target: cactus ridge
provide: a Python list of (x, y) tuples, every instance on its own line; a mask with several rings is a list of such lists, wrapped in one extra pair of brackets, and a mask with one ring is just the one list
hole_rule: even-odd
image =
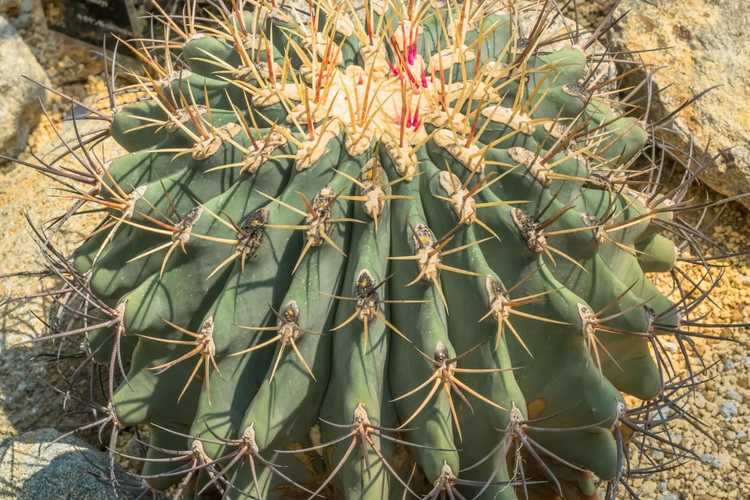
[(601, 482), (611, 497), (634, 471), (627, 460), (641, 436), (676, 461), (691, 454), (663, 433), (664, 421), (652, 415), (680, 398), (686, 385), (664, 357), (662, 339), (675, 337), (683, 350), (692, 340), (684, 318), (707, 294), (698, 283), (677, 303), (660, 293), (645, 273), (673, 272), (678, 252), (672, 239), (696, 243), (679, 214), (698, 207), (682, 202), (683, 186), (666, 196), (657, 194), (658, 174), (638, 166), (654, 131), (611, 94), (618, 80), (595, 73), (606, 57), (594, 52), (596, 37), (555, 29), (556, 9), (509, 9), (493, 2), (369, 1), (355, 8), (350, 2), (329, 0), (297, 4), (272, 1), (217, 3), (208, 15), (199, 15), (190, 1), (181, 16), (158, 15), (161, 36), (121, 43), (138, 57), (143, 69), (121, 93), (138, 96), (133, 103), (113, 106), (107, 132), (129, 153), (104, 164), (84, 139), (69, 149), (82, 170), (36, 167), (67, 182), (88, 182), (90, 189), (72, 189), (77, 204), (58, 224), (86, 206), (104, 213), (100, 225), (69, 259), (48, 246), (46, 233), (37, 232), (56, 275), (64, 280), (63, 309), (81, 313), (48, 337), (59, 339), (85, 333), (91, 359), (108, 367), (107, 404), (98, 426), (111, 425), (113, 451), (118, 429), (149, 423), (150, 439), (142, 473), (150, 488), (162, 490), (178, 484), (178, 495), (196, 498), (218, 490), (228, 498), (528, 498), (534, 495), (591, 498)]

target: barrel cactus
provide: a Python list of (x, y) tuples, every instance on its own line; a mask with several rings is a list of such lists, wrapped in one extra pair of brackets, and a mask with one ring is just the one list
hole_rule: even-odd
[(549, 28), (560, 13), (550, 8), (535, 11), (530, 23), (522, 11), (488, 2), (378, 2), (318, 1), (296, 5), (272, 1), (218, 3), (199, 16), (192, 2), (175, 18), (160, 9), (154, 39), (123, 42), (138, 58), (143, 70), (118, 92), (136, 96), (128, 105), (112, 104), (111, 115), (94, 110), (128, 154), (104, 163), (84, 138), (68, 151), (83, 168), (38, 167), (68, 182), (89, 183), (89, 189), (73, 188), (78, 202), (58, 224), (80, 211), (104, 212), (100, 225), (69, 259), (46, 246), (63, 281), (52, 338), (84, 333), (91, 358), (108, 368), (107, 406), (96, 423), (113, 431), (148, 423), (151, 435), (142, 473), (153, 489), (179, 488), (179, 495), (198, 497), (219, 491), (229, 498), (463, 498), (594, 497), (602, 484), (612, 496), (633, 470), (627, 461), (634, 443), (644, 438), (676, 460), (689, 453), (664, 437), (659, 409), (678, 400), (680, 387), (660, 346), (664, 337), (688, 339), (682, 314), (693, 302), (671, 302), (645, 275), (672, 270), (678, 254), (667, 233), (686, 236), (675, 213), (687, 206), (656, 193), (654, 168), (635, 168), (651, 135), (647, 125), (611, 96), (617, 82), (596, 74), (604, 57), (589, 50), (595, 38)]

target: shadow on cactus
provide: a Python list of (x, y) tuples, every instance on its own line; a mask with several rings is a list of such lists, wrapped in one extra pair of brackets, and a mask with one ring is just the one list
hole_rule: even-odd
[[(127, 86), (111, 91), (111, 112), (88, 110), (129, 153), (105, 164), (92, 145), (106, 135), (82, 136), (65, 150), (80, 166), (32, 165), (64, 183), (77, 202), (53, 227), (58, 228), (80, 212), (102, 212), (102, 223), (69, 259), (53, 249), (41, 229), (37, 233), (53, 274), (62, 280), (53, 340), (84, 334), (88, 358), (107, 367), (106, 407), (95, 425), (112, 429), (113, 444), (120, 429), (149, 423), (150, 441), (141, 473), (151, 488), (193, 498), (222, 492), (227, 498), (506, 498), (594, 497), (601, 486), (611, 498), (630, 478), (679, 463), (694, 454), (670, 439), (664, 407), (680, 414), (678, 403), (706, 368), (676, 374), (662, 342), (675, 340), (687, 359), (698, 322), (687, 320), (697, 304), (709, 297), (713, 276), (698, 284), (672, 271), (681, 301), (670, 302), (645, 275), (672, 270), (679, 252), (672, 240), (695, 246), (706, 241), (679, 214), (709, 207), (681, 201), (692, 176), (664, 195), (660, 164), (646, 147), (653, 129), (635, 115), (639, 106), (614, 100), (619, 79), (598, 70), (612, 64), (596, 40), (607, 26), (591, 35), (568, 26), (556, 9), (506, 10), (489, 2), (348, 3), (324, 1), (292, 5), (219, 1), (211, 13), (197, 16), (190, 1), (181, 17), (157, 16), (154, 39), (121, 42), (143, 65)], [(657, 451), (664, 457), (661, 466), (647, 456)]]

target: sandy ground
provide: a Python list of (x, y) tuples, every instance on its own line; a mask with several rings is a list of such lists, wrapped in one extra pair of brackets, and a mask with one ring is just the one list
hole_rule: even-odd
[[(703, 421), (711, 439), (707, 438), (688, 425), (679, 421), (674, 424), (674, 436), (704, 458), (634, 483), (642, 498), (659, 500), (730, 498), (750, 498), (750, 439), (748, 435), (750, 390), (750, 355), (745, 344), (725, 342), (698, 342), (705, 364), (718, 363), (709, 373), (714, 378), (696, 389), (687, 400), (687, 409)], [(75, 359), (58, 366), (50, 360), (56, 353), (49, 344), (10, 348), (16, 342), (39, 334), (44, 328), (38, 317), (44, 317), (44, 301), (6, 303), (0, 310), (0, 437), (42, 427), (68, 429), (90, 417), (90, 409), (75, 400), (76, 393), (83, 395), (90, 389), (77, 387), (68, 398), (53, 388), (64, 380), (65, 372), (75, 366)], [(36, 223), (40, 223), (61, 212), (70, 201), (55, 196), (53, 181), (24, 168), (5, 165), (0, 167), (0, 276), (40, 268), (40, 257), (29, 233), (25, 213)], [(56, 37), (42, 33), (25, 33), (40, 62), (47, 68), (54, 86), (77, 98), (101, 94), (105, 86), (100, 78), (101, 64), (82, 50), (75, 51)], [(750, 322), (750, 259), (743, 257), (727, 261), (722, 282), (712, 295), (713, 302), (704, 304), (698, 314), (706, 314), (705, 322)], [(750, 214), (731, 203), (708, 232), (733, 251), (750, 249)], [(0, 301), (42, 291), (42, 284), (34, 278), (0, 278)], [(53, 127), (43, 120), (34, 132), (23, 158), (31, 153), (44, 154), (53, 142)], [(54, 240), (64, 249), (73, 249), (90, 224), (82, 221), (76, 229), (57, 234)], [(61, 99), (53, 97), (48, 108), (53, 123), (58, 124), (67, 108)], [(746, 342), (748, 330), (735, 329), (722, 334)], [(679, 266), (696, 279), (701, 271), (685, 263)]]
[[(69, 419), (63, 416), (59, 395), (51, 386), (62, 380), (62, 375), (48, 355), (55, 354), (53, 346), (38, 344), (10, 349), (11, 345), (43, 329), (39, 319), (44, 313), (43, 300), (7, 302), (9, 298), (43, 292), (42, 283), (35, 279), (13, 277), (0, 279), (0, 303), (7, 299), (0, 309), (0, 436), (42, 427), (62, 427), (79, 419), (80, 415)], [(42, 222), (60, 213), (62, 208), (71, 202), (60, 197), (53, 181), (26, 168), (2, 164), (0, 170), (0, 276), (25, 271), (40, 269), (40, 255), (30, 235), (26, 214), (36, 223)], [(46, 69), (55, 88), (63, 90), (78, 98), (103, 91), (102, 80), (88, 76), (101, 73), (102, 67), (97, 58), (89, 56), (89, 51), (40, 31), (24, 34), (37, 58)], [(31, 154), (48, 156), (54, 143), (54, 131), (51, 124), (43, 117), (31, 136), (28, 147), (20, 158), (29, 159)], [(54, 238), (66, 251), (72, 249), (83, 236), (84, 227), (76, 231), (73, 224)], [(46, 109), (52, 122), (59, 125), (63, 115), (69, 108), (60, 97), (52, 96)]]

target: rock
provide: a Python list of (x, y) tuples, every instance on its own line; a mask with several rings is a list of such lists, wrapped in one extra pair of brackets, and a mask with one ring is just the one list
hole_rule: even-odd
[(666, 491), (658, 497), (658, 500), (680, 500), (680, 496), (672, 492)]
[[(693, 170), (702, 164), (707, 167), (699, 176), (708, 186), (725, 195), (733, 195), (750, 192), (750, 112), (750, 82), (747, 77), (750, 73), (750, 46), (747, 42), (747, 28), (750, 23), (750, 10), (745, 2), (734, 0), (694, 0), (646, 2), (639, 0), (623, 0), (614, 17), (630, 11), (612, 34), (613, 49), (624, 51), (644, 51), (634, 55), (647, 65), (657, 88), (651, 118), (657, 121), (697, 94), (714, 86), (719, 85), (673, 119), (674, 132), (664, 131), (658, 132), (664, 140), (675, 144), (677, 154), (684, 155), (689, 149), (689, 137), (695, 139)], [(742, 203), (750, 209), (750, 198), (743, 198)], [(668, 50), (647, 50), (668, 47)]]
[(667, 406), (665, 406), (651, 411), (649, 414), (649, 419), (655, 421), (660, 421), (667, 420), (673, 413), (673, 409)]
[(713, 455), (706, 453), (701, 456), (701, 461), (705, 464), (709, 465), (715, 468), (721, 468), (729, 462), (726, 456), (721, 456), (717, 457)]
[(6, 16), (13, 26), (17, 28), (24, 28), (28, 27), (34, 23), (46, 23), (41, 0), (0, 0), (0, 15)]
[(683, 433), (678, 430), (674, 430), (676, 431), (672, 431), (672, 437), (671, 435), (672, 441), (676, 444), (680, 444), (682, 441), (683, 437)]
[(83, 500), (108, 500), (114, 498), (132, 498), (137, 490), (141, 489), (140, 481), (127, 474), (118, 466), (114, 467), (120, 488), (117, 495), (109, 481), (109, 463), (105, 454), (91, 448), (81, 440), (73, 436), (69, 436), (57, 442), (52, 442), (62, 434), (53, 429), (42, 429), (24, 434), (19, 437), (10, 437), (0, 442), (0, 500), (30, 500), (60, 498)]
[(726, 391), (726, 397), (731, 400), (733, 401), (742, 402), (744, 398), (743, 397), (736, 389), (732, 388), (731, 388)]
[(3, 65), (3, 70), (0, 74), (0, 152), (8, 156), (15, 156), (24, 149), (29, 133), (38, 121), (41, 113), (39, 99), (46, 100), (46, 92), (39, 86), (25, 79), (23, 75), (46, 85), (50, 85), (46, 74), (13, 26), (4, 17), (0, 15), (0, 59)]
[(7, 16), (13, 16), (19, 14), (23, 6), (24, 0), (0, 0), (0, 14)]
[(729, 420), (738, 414), (738, 408), (736, 402), (732, 401), (724, 401), (720, 406), (720, 412), (723, 417), (727, 420)]
[(663, 349), (670, 353), (675, 353), (679, 352), (678, 345), (674, 342), (668, 341), (664, 341), (663, 344)]
[(703, 454), (701, 458), (701, 461), (705, 464), (711, 465), (712, 466), (718, 468), (722, 465), (718, 458), (710, 454)]

